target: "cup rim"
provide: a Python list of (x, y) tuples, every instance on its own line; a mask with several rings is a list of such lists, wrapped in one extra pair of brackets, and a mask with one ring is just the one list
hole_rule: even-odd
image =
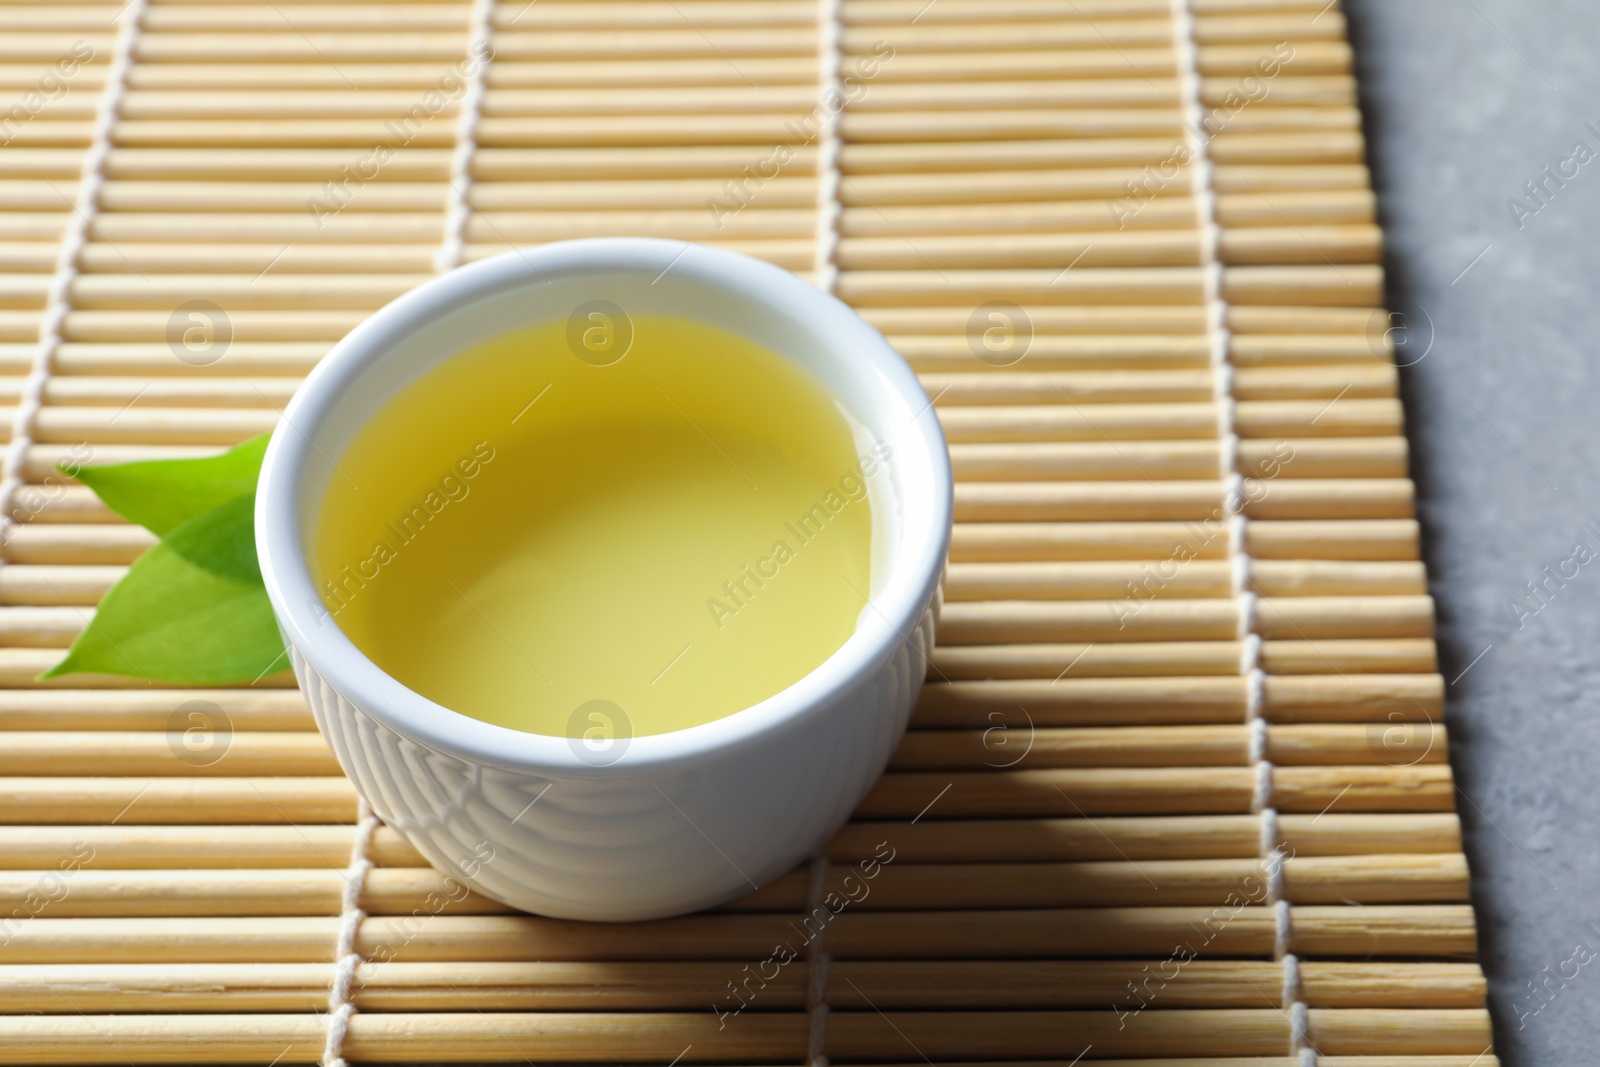
[[(800, 725), (873, 675), (913, 633), (936, 591), (948, 551), (953, 510), (953, 489), (947, 446), (938, 418), (912, 369), (878, 332), (846, 304), (781, 268), (736, 252), (693, 243), (645, 238), (592, 238), (557, 242), (492, 256), (426, 281), (378, 310), (337, 343), (307, 377), (285, 409), (264, 455), (255, 508), (256, 550), (269, 599), (287, 643), (323, 681), (379, 722), (434, 749), (472, 761), (534, 774), (568, 777), (632, 777), (714, 754), (728, 754)], [(301, 538), (301, 482), (319, 425), (334, 407), (345, 386), (418, 327), (482, 296), (548, 281), (552, 276), (666, 268), (670, 265), (726, 292), (731, 299), (760, 300), (809, 324), (833, 356), (845, 352), (889, 387), (875, 402), (908, 413), (890, 437), (896, 461), (924, 464), (924, 477), (902, 479), (902, 491), (926, 492), (930, 522), (916, 526), (904, 520), (885, 580), (868, 600), (881, 625), (860, 625), (839, 649), (801, 679), (763, 701), (701, 725), (664, 733), (632, 736), (616, 762), (600, 764), (579, 757), (564, 736), (538, 734), (489, 723), (444, 707), (405, 686), (366, 657), (336, 624), (319, 626), (311, 604), (320, 603)]]

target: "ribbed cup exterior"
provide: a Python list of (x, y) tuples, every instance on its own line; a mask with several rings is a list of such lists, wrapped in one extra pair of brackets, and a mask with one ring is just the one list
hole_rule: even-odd
[(601, 774), (568, 777), (518, 771), (467, 760), (405, 735), (329, 684), (292, 648), (294, 669), (319, 727), (343, 769), (383, 822), (398, 831), (436, 867), (474, 890), (517, 908), (553, 917), (598, 920), (640, 920), (697, 911), (762, 886), (813, 853), (839, 829), (879, 777), (911, 717), (932, 650), (941, 583), (918, 623), (874, 670), (826, 702), (738, 747), (645, 773), (629, 770), (626, 754)]

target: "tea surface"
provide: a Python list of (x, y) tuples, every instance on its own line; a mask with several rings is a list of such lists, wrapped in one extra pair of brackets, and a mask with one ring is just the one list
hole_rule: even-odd
[(328, 483), (312, 546), (313, 568), (326, 607), (341, 630), (378, 666), (413, 690), (455, 711), (511, 728), (598, 741), (678, 730), (726, 716), (776, 694), (820, 665), (851, 635), (870, 591), (871, 513), (866, 488), (876, 460), (863, 471), (850, 425), (825, 387), (806, 371), (746, 339), (694, 321), (658, 315), (617, 320), (603, 311), (578, 323), (548, 322), (465, 351), (405, 388), (355, 437)]

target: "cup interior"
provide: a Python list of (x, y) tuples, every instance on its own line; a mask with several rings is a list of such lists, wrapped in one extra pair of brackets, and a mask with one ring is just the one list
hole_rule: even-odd
[[(462, 716), (422, 698), (385, 675), (317, 611), (317, 597), (307, 561), (322, 500), (339, 458), (373, 414), (413, 382), (457, 353), (533, 324), (565, 319), (598, 307), (609, 315), (664, 315), (693, 319), (749, 339), (810, 372), (834, 395), (855, 433), (858, 454), (888, 452), (880, 474), (868, 480), (873, 522), (872, 591), (854, 633), (836, 653), (800, 682), (751, 709), (676, 734), (751, 729), (748, 712), (789, 715), (887, 653), (911, 627), (942, 567), (950, 518), (948, 460), (936, 417), (913, 373), (877, 332), (846, 306), (781, 269), (729, 252), (675, 242), (634, 239), (605, 239), (560, 243), (494, 257), (425, 284), (377, 313), (338, 345), (298, 393), (267, 453), (258, 505), (258, 543), (268, 587), (288, 637), (326, 678), (373, 690), (368, 703), (387, 709), (405, 692), (404, 708), (438, 726), (446, 720), (503, 755), (507, 738), (492, 743), (482, 730), (539, 738)], [(672, 733), (638, 738), (634, 750), (673, 747)]]

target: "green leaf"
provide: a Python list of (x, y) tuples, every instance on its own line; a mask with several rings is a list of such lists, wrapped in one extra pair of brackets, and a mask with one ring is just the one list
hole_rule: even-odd
[(197, 459), (153, 460), (102, 466), (86, 466), (70, 472), (117, 513), (163, 537), (186, 522), (238, 497), (255, 494), (263, 456), (270, 434), (263, 434), (219, 455)]
[(213, 684), (254, 680), (287, 666), (284, 648), (259, 570), (253, 541), (254, 493), (228, 501), (178, 526), (136, 561), (125, 576), (107, 593), (89, 627), (74, 642), (64, 660), (39, 677), (48, 678), (83, 672), (114, 674), (172, 683)]

